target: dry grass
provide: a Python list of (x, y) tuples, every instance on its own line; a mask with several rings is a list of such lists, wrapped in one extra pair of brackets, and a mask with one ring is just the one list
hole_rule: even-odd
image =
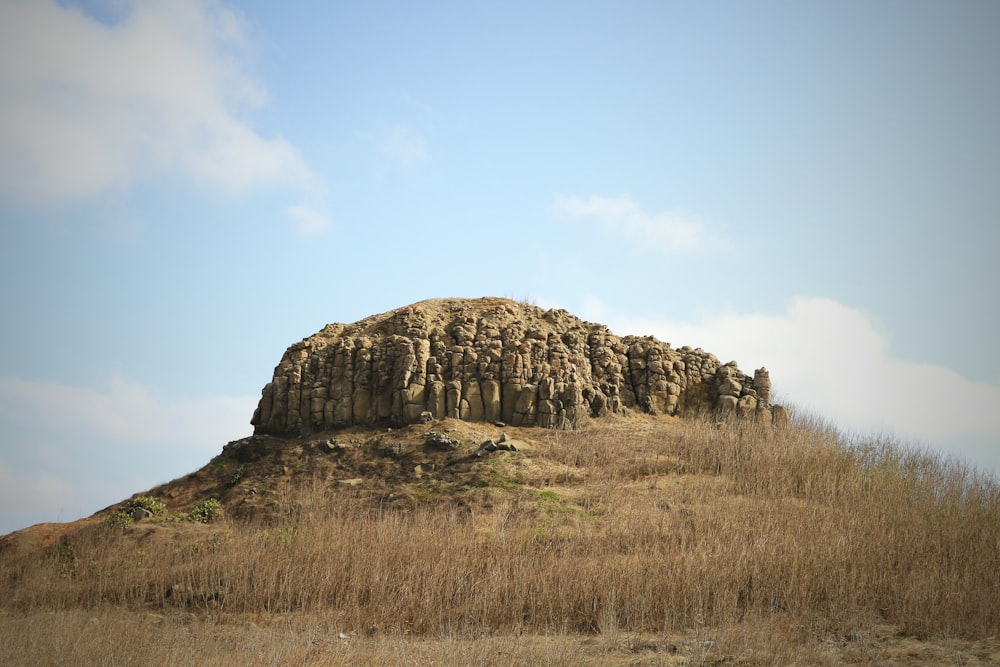
[(417, 479), (400, 475), (391, 489), (376, 485), (377, 494), (329, 482), (329, 473), (293, 476), (272, 492), (284, 514), (203, 526), (182, 522), (140, 523), (125, 531), (95, 521), (76, 527), (44, 548), (9, 538), (1, 547), (0, 664), (61, 664), (74, 655), (91, 664), (719, 664), (833, 664), (844, 661), (906, 665), (952, 659), (967, 664), (989, 664), (999, 656), (996, 640), (1000, 619), (1000, 484), (964, 465), (878, 440), (848, 440), (821, 422), (805, 419), (780, 432), (755, 426), (633, 417), (592, 423), (576, 433), (508, 429), (533, 445), (528, 452), (501, 452)]
[(775, 622), (745, 623), (718, 628), (655, 634), (618, 633), (614, 635), (534, 634), (484, 634), (469, 636), (445, 633), (425, 637), (402, 633), (342, 634), (336, 614), (207, 615), (179, 611), (133, 612), (115, 608), (97, 610), (0, 614), (4, 642), (0, 642), (0, 665), (148, 665), (213, 667), (283, 665), (487, 665), (491, 666), (536, 665), (576, 667), (580, 665), (641, 666), (702, 665), (836, 665), (845, 663), (875, 665), (994, 665), (1000, 663), (1000, 642), (948, 639), (919, 641), (894, 634), (891, 628), (879, 627), (855, 635), (819, 637), (813, 632)]

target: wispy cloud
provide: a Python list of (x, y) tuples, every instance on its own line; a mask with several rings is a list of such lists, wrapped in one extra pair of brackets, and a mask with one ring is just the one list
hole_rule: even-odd
[(409, 126), (397, 124), (382, 135), (378, 140), (378, 147), (380, 152), (400, 166), (407, 166), (427, 160), (429, 156), (428, 148), (425, 140), (415, 129)]
[(291, 219), (295, 231), (303, 238), (312, 238), (323, 234), (332, 228), (332, 222), (328, 216), (311, 207), (303, 205), (297, 205), (286, 208), (285, 214)]
[(174, 446), (215, 449), (230, 440), (247, 435), (250, 429), (249, 420), (257, 400), (254, 396), (165, 396), (157, 394), (150, 388), (121, 376), (112, 376), (103, 388), (82, 387), (54, 382), (37, 382), (8, 376), (0, 378), (0, 419), (64, 434), (68, 446), (76, 433), (82, 432), (133, 445), (170, 444)]
[(725, 312), (694, 323), (671, 321), (665, 318), (631, 317), (615, 312), (613, 307), (593, 298), (587, 301), (580, 315), (598, 318), (619, 334), (652, 334), (677, 346), (686, 345), (703, 347), (724, 361), (735, 360), (746, 370), (765, 365), (770, 370), (776, 392), (788, 401), (826, 417), (846, 431), (891, 433), (910, 441), (935, 445), (1000, 473), (1000, 385), (975, 382), (944, 366), (899, 358), (892, 354), (889, 341), (870, 318), (860, 311), (828, 298), (796, 297), (783, 313), (773, 314)]
[(679, 213), (667, 212), (652, 214), (645, 211), (628, 196), (604, 197), (595, 195), (588, 198), (559, 196), (550, 207), (550, 212), (559, 217), (595, 222), (611, 231), (622, 235), (628, 240), (645, 248), (666, 254), (671, 254), (704, 250), (709, 247), (724, 246), (720, 239), (713, 237), (706, 221)]
[(262, 185), (286, 184), (314, 192), (315, 178), (296, 148), (280, 136), (263, 137), (244, 121), (245, 111), (264, 105), (267, 95), (246, 69), (250, 31), (239, 15), (217, 4), (185, 0), (147, 0), (127, 3), (123, 21), (106, 26), (73, 6), (63, 6), (52, 0), (0, 3), (0, 186), (0, 196), (28, 203), (61, 201), (90, 197), (167, 175), (180, 175), (200, 187), (231, 193)]

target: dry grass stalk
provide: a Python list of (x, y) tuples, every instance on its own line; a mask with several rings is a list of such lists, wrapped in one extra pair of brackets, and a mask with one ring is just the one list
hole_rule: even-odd
[[(0, 554), (0, 584), (4, 594), (0, 644), (21, 646), (22, 621), (42, 611), (58, 611), (66, 633), (95, 617), (105, 632), (131, 621), (114, 610), (167, 615), (169, 632), (178, 632), (179, 614), (215, 619), (312, 618), (365, 639), (374, 657), (392, 638), (423, 637), (441, 651), (509, 651), (508, 662), (572, 664), (591, 654), (579, 644), (543, 639), (583, 633), (616, 647), (628, 637), (696, 637), (701, 632), (729, 638), (730, 651), (759, 628), (780, 629), (789, 648), (809, 639), (815, 657), (829, 638), (875, 636), (883, 626), (907, 636), (988, 640), (1000, 627), (1000, 484), (960, 463), (876, 439), (847, 439), (817, 420), (798, 420), (782, 432), (740, 424), (636, 418), (592, 423), (577, 433), (534, 431), (531, 455), (503, 453), (482, 469), (508, 487), (463, 489), (460, 504), (452, 497), (411, 497), (405, 507), (314, 480), (286, 490), (285, 502), (296, 509), (284, 522), (227, 521), (209, 526), (161, 524), (118, 529), (95, 522), (46, 550), (43, 557), (9, 548)], [(216, 640), (203, 639), (203, 655), (237, 655)], [(503, 637), (535, 636), (534, 648), (505, 647)], [(300, 662), (314, 646), (301, 637), (287, 655)], [(49, 626), (46, 640), (69, 649), (70, 637)], [(255, 630), (253, 642), (268, 644), (274, 636)], [(465, 640), (491, 636), (488, 649)], [(163, 652), (150, 662), (168, 662)], [(481, 654), (474, 662), (494, 664)]]

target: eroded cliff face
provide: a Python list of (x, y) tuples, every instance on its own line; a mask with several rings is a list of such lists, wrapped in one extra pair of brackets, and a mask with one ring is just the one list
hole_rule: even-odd
[(770, 378), (763, 367), (749, 377), (732, 362), (722, 365), (714, 355), (686, 347), (677, 349), (652, 337), (615, 336), (605, 326), (582, 321), (563, 310), (548, 310), (501, 298), (427, 300), (348, 325), (328, 324), (322, 331), (288, 347), (265, 389), (252, 419), (256, 434), (300, 435), (347, 425), (416, 423), (422, 419), (451, 417), (469, 421), (501, 421), (513, 425), (571, 429), (583, 419), (633, 409), (673, 415), (711, 411), (772, 421), (787, 417), (782, 408), (770, 405)]

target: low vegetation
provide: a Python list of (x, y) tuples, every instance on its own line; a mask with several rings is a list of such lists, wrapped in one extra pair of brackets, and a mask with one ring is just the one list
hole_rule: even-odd
[[(632, 417), (592, 422), (577, 432), (507, 429), (530, 445), (477, 458), (462, 451), (438, 454), (451, 459), (413, 466), (403, 443), (390, 458), (359, 446), (350, 471), (345, 453), (329, 471), (304, 459), (298, 474), (256, 474), (265, 464), (215, 462), (220, 490), (259, 499), (268, 512), (230, 514), (236, 495), (191, 506), (191, 521), (135, 523), (124, 531), (98, 519), (31, 546), (16, 534), (0, 543), (0, 664), (102, 663), (299, 664), (797, 664), (955, 662), (986, 665), (1000, 658), (1000, 486), (997, 479), (957, 462), (881, 439), (848, 439), (817, 419), (800, 418), (777, 432), (750, 424)], [(358, 465), (386, 471), (383, 483), (347, 480)]]
[(138, 496), (128, 501), (119, 509), (106, 519), (110, 525), (122, 528), (127, 528), (134, 522), (137, 516), (155, 516), (163, 514), (166, 510), (166, 504), (156, 498), (149, 496)]
[(199, 503), (192, 509), (188, 515), (189, 520), (201, 523), (211, 523), (220, 517), (222, 512), (222, 506), (219, 500), (215, 498), (210, 498)]

